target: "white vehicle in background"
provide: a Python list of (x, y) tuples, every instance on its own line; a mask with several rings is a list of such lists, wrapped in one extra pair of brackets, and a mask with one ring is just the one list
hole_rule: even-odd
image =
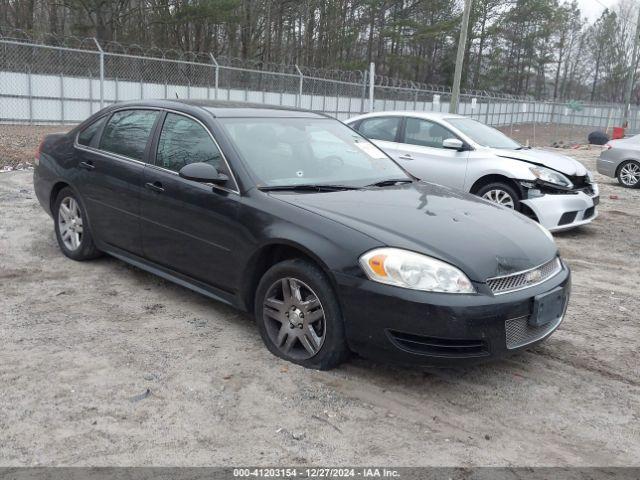
[(423, 180), (470, 192), (483, 198), (520, 212), (536, 220), (550, 231), (565, 230), (589, 223), (597, 216), (596, 206), (599, 201), (599, 191), (591, 173), (579, 162), (564, 155), (523, 146), (497, 130), (473, 119), (455, 114), (410, 112), (376, 112), (348, 119), (346, 123), (371, 140), (415, 176)]

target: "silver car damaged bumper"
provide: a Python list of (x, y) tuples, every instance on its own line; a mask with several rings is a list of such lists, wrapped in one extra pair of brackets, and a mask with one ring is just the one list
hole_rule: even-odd
[(592, 184), (593, 195), (589, 195), (583, 192), (578, 192), (570, 194), (546, 194), (542, 196), (520, 201), (530, 208), (535, 214), (540, 224), (552, 232), (566, 230), (587, 224), (597, 218), (598, 214), (596, 207), (599, 197), (599, 190), (597, 184)]

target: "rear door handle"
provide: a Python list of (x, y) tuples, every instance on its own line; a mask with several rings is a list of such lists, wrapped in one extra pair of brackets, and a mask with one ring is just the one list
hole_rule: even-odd
[(150, 182), (145, 183), (145, 188), (146, 188), (160, 193), (165, 191), (161, 183), (157, 181), (152, 183)]
[(83, 161), (79, 163), (79, 167), (86, 170), (90, 171), (95, 169), (95, 167), (91, 161), (87, 162)]
[(401, 155), (397, 158), (404, 160), (413, 160), (413, 157), (409, 154), (402, 154), (404, 155)]

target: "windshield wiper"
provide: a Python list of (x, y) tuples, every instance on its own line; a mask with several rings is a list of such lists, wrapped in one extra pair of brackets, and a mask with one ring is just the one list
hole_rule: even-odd
[(520, 146), (514, 149), (517, 150), (527, 150), (533, 148), (529, 146), (521, 146), (523, 145)]
[(401, 179), (389, 179), (380, 181), (372, 184), (366, 185), (366, 187), (380, 187), (391, 186), (399, 184), (407, 183), (411, 183), (414, 181), (413, 180), (405, 178)]
[(299, 191), (322, 192), (354, 190), (359, 189), (356, 187), (345, 185), (317, 184), (299, 184), (297, 185), (286, 185), (264, 186), (258, 187), (259, 190), (264, 191)]

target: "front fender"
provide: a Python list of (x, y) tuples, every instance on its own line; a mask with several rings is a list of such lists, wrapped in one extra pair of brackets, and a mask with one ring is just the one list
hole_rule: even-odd
[[(465, 190), (470, 191), (473, 186), (482, 178), (492, 175), (499, 175), (517, 181), (521, 180), (534, 181), (537, 179), (530, 170), (532, 164), (522, 161), (511, 159), (498, 158), (497, 157), (484, 159), (470, 159), (465, 182)], [(504, 162), (504, 165), (495, 165), (499, 162)]]

